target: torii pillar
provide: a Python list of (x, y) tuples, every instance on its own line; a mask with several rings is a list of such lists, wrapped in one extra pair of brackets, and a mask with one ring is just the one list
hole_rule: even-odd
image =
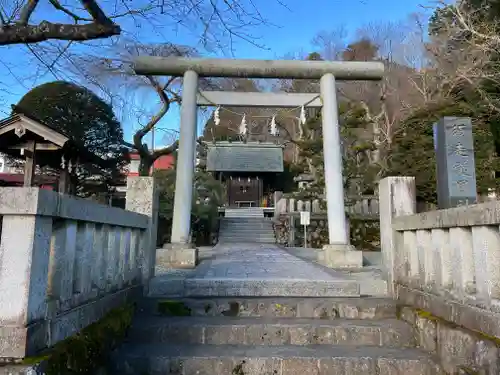
[[(329, 241), (320, 257), (321, 262), (333, 268), (342, 267), (362, 267), (362, 252), (353, 250), (349, 242), (346, 223), (343, 184), (340, 130), (335, 85), (337, 80), (379, 80), (383, 78), (384, 66), (381, 62), (306, 61), (286, 60), (197, 59), (141, 56), (135, 59), (134, 68), (138, 75), (155, 75), (184, 76), (184, 84), (181, 108), (181, 121), (173, 219), (170, 255), (169, 260), (171, 264), (176, 262), (175, 257), (179, 258), (178, 265), (194, 265), (193, 260), (196, 256), (196, 251), (189, 242), (191, 209), (193, 188), (194, 144), (197, 122), (196, 115), (197, 105), (210, 105), (197, 98), (197, 82), (199, 77), (260, 78), (301, 79), (320, 80), (320, 102), (322, 114), (323, 142)], [(305, 94), (237, 93), (204, 92), (220, 99), (216, 105), (229, 105), (239, 104), (246, 107), (259, 106), (292, 107), (297, 106), (297, 100), (303, 100)], [(234, 103), (237, 97), (241, 103)]]

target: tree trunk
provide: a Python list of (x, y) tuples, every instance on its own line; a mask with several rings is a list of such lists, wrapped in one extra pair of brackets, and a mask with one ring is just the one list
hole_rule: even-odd
[(151, 169), (155, 161), (150, 155), (148, 156), (141, 155), (140, 159), (139, 172), (138, 170), (139, 176), (150, 176)]

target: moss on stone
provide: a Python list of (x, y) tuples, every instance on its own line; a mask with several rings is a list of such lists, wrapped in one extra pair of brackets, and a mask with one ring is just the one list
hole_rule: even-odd
[[(489, 335), (480, 331), (468, 328), (449, 321), (443, 318), (434, 315), (428, 311), (421, 309), (414, 308), (410, 306), (405, 306), (411, 308), (416, 312), (417, 316), (425, 319), (434, 321), (449, 327), (453, 329), (461, 329), (477, 336), (479, 340), (485, 340), (489, 341), (493, 343), (500, 348), (500, 338), (495, 336)], [(398, 319), (402, 318), (399, 314)]]
[[(428, 320), (437, 321), (444, 321), (444, 319), (438, 317), (427, 311), (420, 309), (415, 309), (417, 316)], [(447, 323), (452, 324), (451, 322), (447, 322)]]
[(51, 355), (47, 354), (40, 354), (40, 355), (29, 357), (27, 357), (22, 360), (21, 364), (26, 365), (35, 365), (39, 364), (44, 361), (49, 359)]
[(461, 370), (463, 374), (464, 373), (468, 375), (480, 375), (480, 372), (462, 366), (458, 369)]
[(234, 367), (232, 371), (232, 375), (246, 375), (244, 374), (243, 365), (247, 362), (243, 360), (243, 361), (239, 363)]
[(402, 311), (404, 307), (408, 307), (404, 305), (397, 304), (396, 307), (396, 318), (400, 320), (402, 320)]
[(470, 330), (470, 331), (475, 333), (476, 334), (481, 338), (493, 342), (496, 346), (500, 348), (500, 338), (486, 334), (482, 332), (474, 330)]
[(191, 316), (191, 309), (186, 306), (183, 302), (174, 300), (164, 300), (158, 302), (158, 312), (163, 315), (172, 316)]
[(23, 364), (37, 364), (44, 362), (45, 371), (47, 375), (92, 374), (100, 367), (106, 364), (107, 359), (109, 352), (117, 346), (125, 336), (131, 324), (135, 309), (135, 304), (129, 304), (112, 310), (101, 319), (85, 328), (77, 334), (67, 338), (45, 352), (38, 356), (28, 357), (24, 359)]

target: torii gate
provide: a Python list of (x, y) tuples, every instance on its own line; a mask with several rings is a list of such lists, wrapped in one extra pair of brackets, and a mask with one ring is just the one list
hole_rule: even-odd
[[(193, 248), (189, 241), (193, 186), (195, 147), (197, 120), (197, 106), (208, 106), (212, 105), (252, 107), (299, 107), (306, 103), (310, 107), (322, 107), (322, 125), (329, 242), (325, 249), (344, 252), (351, 249), (346, 227), (342, 169), (341, 142), (335, 84), (337, 80), (379, 80), (383, 77), (384, 67), (382, 62), (305, 61), (289, 60), (193, 59), (186, 58), (142, 56), (135, 59), (134, 68), (136, 73), (142, 75), (158, 75), (183, 76), (183, 82), (180, 131), (172, 231), (171, 241), (174, 249), (185, 251)], [(316, 94), (268, 93), (251, 93), (208, 91), (198, 94), (198, 77), (265, 78), (298, 79), (320, 79), (320, 95)], [(361, 252), (356, 252), (358, 256), (354, 263), (359, 263)], [(346, 259), (350, 256), (345, 254), (338, 258)], [(171, 259), (179, 257), (172, 254)]]

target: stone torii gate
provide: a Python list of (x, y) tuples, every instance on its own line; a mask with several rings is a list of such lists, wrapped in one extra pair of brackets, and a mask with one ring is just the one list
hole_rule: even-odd
[[(160, 57), (143, 56), (136, 58), (134, 64), (135, 72), (140, 75), (158, 75), (183, 76), (180, 135), (177, 162), (177, 170), (171, 243), (172, 247), (166, 255), (170, 263), (187, 266), (196, 260), (196, 251), (189, 241), (193, 183), (195, 146), (197, 121), (197, 106), (207, 106), (211, 105), (253, 107), (299, 107), (307, 103), (305, 107), (322, 107), (322, 122), (329, 242), (325, 249), (326, 263), (332, 266), (361, 266), (362, 253), (351, 251), (346, 228), (342, 168), (341, 144), (336, 93), (336, 80), (379, 80), (383, 77), (384, 65), (380, 62), (359, 62), (272, 60), (208, 59), (194, 59), (171, 57), (166, 58)], [(264, 93), (253, 93), (206, 91), (199, 95), (198, 90), (198, 77), (263, 78), (302, 79), (320, 79), (320, 95), (316, 94)]]

